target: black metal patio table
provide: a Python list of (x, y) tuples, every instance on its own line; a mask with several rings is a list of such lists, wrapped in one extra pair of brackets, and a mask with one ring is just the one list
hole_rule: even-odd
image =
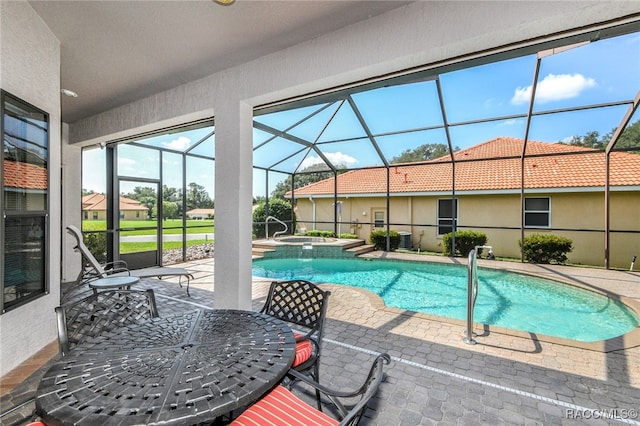
[(284, 377), (294, 359), (295, 341), (292, 331), (285, 323), (266, 315), (255, 312), (235, 310), (200, 310), (156, 319), (142, 325), (125, 327), (77, 347), (68, 355), (55, 362), (45, 374), (38, 388), (36, 398), (36, 412), (47, 425), (184, 425), (211, 421), (256, 400)]

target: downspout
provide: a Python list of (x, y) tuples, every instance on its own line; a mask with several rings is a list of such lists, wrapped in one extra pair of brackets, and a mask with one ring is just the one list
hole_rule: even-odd
[(309, 200), (312, 204), (312, 218), (313, 230), (317, 229), (316, 228), (316, 203), (312, 196), (309, 196)]

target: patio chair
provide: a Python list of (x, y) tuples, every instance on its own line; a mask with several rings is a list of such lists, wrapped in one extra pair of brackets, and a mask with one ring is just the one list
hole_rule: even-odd
[(67, 228), (68, 233), (74, 237), (76, 241), (76, 245), (75, 249), (80, 252), (88, 267), (86, 269), (84, 263), (76, 284), (81, 285), (98, 278), (104, 278), (108, 276), (123, 276), (127, 275), (142, 278), (159, 278), (175, 276), (179, 277), (179, 284), (182, 288), (182, 277), (186, 278), (187, 282), (186, 289), (188, 297), (190, 296), (189, 289), (190, 280), (193, 279), (193, 275), (187, 270), (183, 268), (173, 267), (151, 267), (139, 269), (128, 269), (126, 262), (121, 260), (104, 264), (100, 264), (84, 243), (81, 231), (73, 225), (69, 225)]
[[(257, 402), (248, 408), (230, 424), (234, 426), (251, 426), (268, 424), (275, 426), (287, 426), (329, 425), (352, 426), (358, 424), (369, 402), (375, 395), (383, 378), (383, 364), (390, 364), (390, 357), (386, 354), (381, 354), (374, 361), (367, 378), (362, 386), (354, 392), (335, 390), (322, 385), (295, 371), (292, 372), (301, 383), (305, 383), (320, 392), (328, 398), (332, 412), (338, 419), (333, 418), (326, 413), (313, 408), (285, 387), (280, 384)], [(353, 401), (357, 396), (361, 398), (348, 409), (346, 407), (347, 401)]]
[[(265, 304), (260, 312), (270, 315), (290, 324), (295, 328), (294, 335), (296, 339), (296, 354), (292, 365), (292, 369), (305, 373), (315, 381), (319, 381), (319, 369), (321, 350), (321, 343), (330, 292), (321, 289), (314, 283), (303, 280), (291, 280), (289, 281), (275, 281), (271, 283)], [(320, 392), (317, 390), (318, 408), (321, 409), (320, 398)]]
[(158, 317), (158, 313), (154, 293), (152, 289), (146, 290), (109, 290), (93, 293), (87, 297), (69, 304), (56, 307), (57, 326), (59, 346), (62, 356), (66, 356), (73, 347), (83, 343), (89, 339), (123, 326), (142, 323)]

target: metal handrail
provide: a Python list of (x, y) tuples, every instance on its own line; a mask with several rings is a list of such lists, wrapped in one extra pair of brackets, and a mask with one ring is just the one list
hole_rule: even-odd
[(278, 231), (275, 232), (273, 236), (274, 240), (277, 235), (284, 234), (288, 231), (288, 225), (284, 222), (273, 216), (268, 216), (265, 220), (265, 234), (267, 238), (269, 238), (269, 234), (268, 229), (269, 220), (275, 221), (284, 226), (284, 230)]
[(471, 250), (468, 256), (468, 261), (467, 270), (468, 274), (467, 297), (467, 326), (463, 342), (469, 344), (477, 344), (476, 340), (474, 339), (477, 335), (473, 331), (473, 313), (478, 293), (477, 255), (478, 249), (489, 249), (489, 256), (493, 256), (492, 246), (477, 246), (472, 250)]

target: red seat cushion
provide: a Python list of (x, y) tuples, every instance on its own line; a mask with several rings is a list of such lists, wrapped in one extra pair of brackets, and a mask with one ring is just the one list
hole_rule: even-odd
[[(296, 348), (295, 357), (292, 366), (294, 368), (299, 365), (307, 361), (311, 357), (313, 349), (313, 345), (309, 339), (305, 339), (296, 343)], [(294, 333), (294, 337), (297, 339), (304, 335), (299, 333)]]
[(230, 424), (234, 426), (310, 426), (339, 425), (338, 421), (330, 417), (326, 414), (317, 410), (301, 400), (287, 389), (282, 386), (277, 386), (265, 396), (246, 410), (236, 419)]

